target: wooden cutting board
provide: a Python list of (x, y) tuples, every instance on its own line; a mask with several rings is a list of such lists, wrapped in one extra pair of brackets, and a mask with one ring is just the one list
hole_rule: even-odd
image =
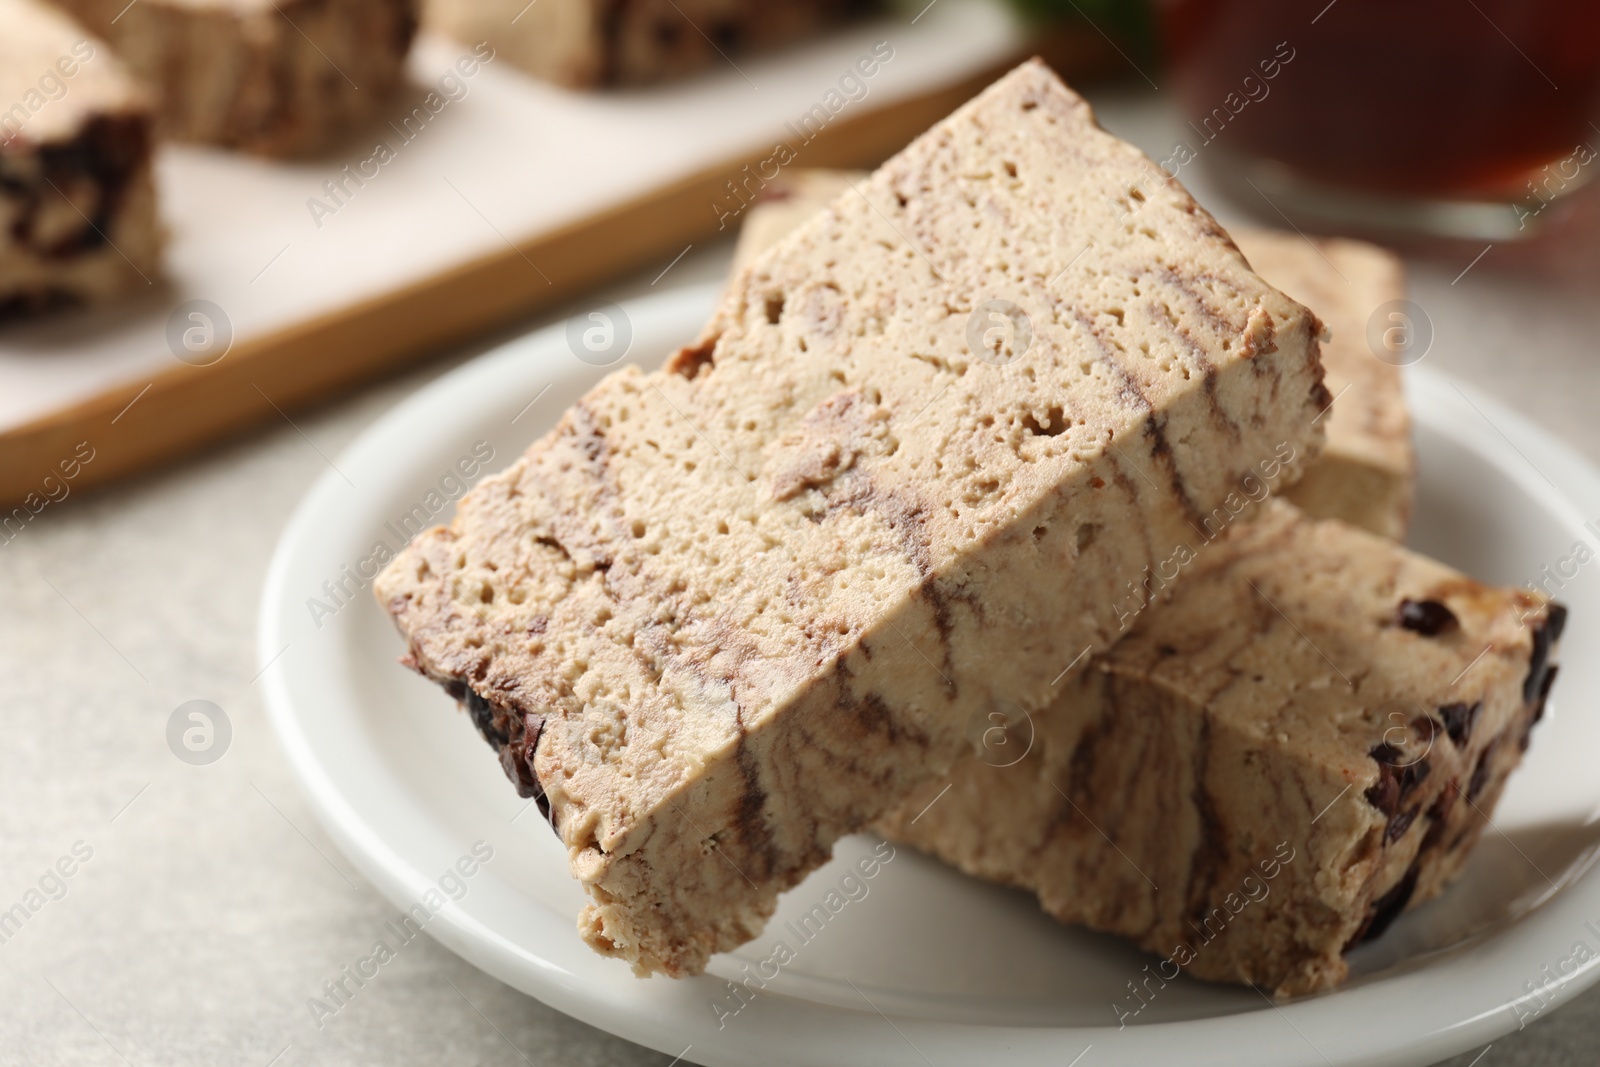
[(1026, 55), (1042, 54), (1069, 78), (1087, 76), (1121, 60), (1092, 28), (1032, 33), (1002, 0), (938, 0), (920, 15), (860, 25), (790, 52), (745, 60), (681, 84), (630, 92), (578, 94), (547, 86), (492, 58), (464, 77), (458, 64), (472, 49), (424, 36), (411, 58), (411, 83), (395, 97), (390, 120), (354, 136), (344, 154), (288, 165), (178, 145), (161, 148), (156, 165), (169, 241), (166, 274), (143, 296), (118, 307), (63, 315), (0, 332), (0, 506), (39, 502), (70, 468), (74, 489), (109, 481), (283, 416), (350, 387), (566, 300), (620, 274), (666, 260), (737, 226), (740, 207), (778, 167), (866, 167), (880, 162)]

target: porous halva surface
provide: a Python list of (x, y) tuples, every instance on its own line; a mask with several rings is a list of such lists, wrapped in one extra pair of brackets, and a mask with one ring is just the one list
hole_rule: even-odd
[[(1404, 297), (1404, 268), (1396, 255), (1369, 243), (1345, 239), (1309, 239), (1297, 234), (1237, 226), (1229, 232), (1256, 271), (1270, 283), (1313, 310), (1331, 331), (1320, 349), (1333, 406), (1323, 417), (1327, 442), (1322, 454), (1286, 492), (1286, 497), (1315, 518), (1339, 518), (1395, 540), (1404, 540), (1414, 499), (1416, 469), (1409, 414), (1398, 366), (1377, 357), (1368, 339), (1368, 323), (1384, 304)], [(866, 176), (863, 172), (801, 170), (781, 172), (744, 210), (733, 269), (735, 273)]]
[(1378, 356), (1369, 338), (1369, 321), (1380, 318), (1379, 335), (1388, 324), (1383, 307), (1406, 296), (1403, 267), (1396, 255), (1369, 243), (1344, 239), (1306, 238), (1301, 235), (1245, 228), (1230, 231), (1253, 268), (1279, 288), (1313, 309), (1331, 331), (1321, 348), (1333, 405), (1325, 418), (1327, 444), (1323, 454), (1300, 481), (1286, 490), (1286, 497), (1313, 518), (1338, 518), (1397, 541), (1405, 538), (1415, 493), (1416, 463), (1399, 365)]
[(1252, 984), (1289, 996), (1333, 987), (1346, 976), (1346, 950), (1381, 933), (1403, 909), (1435, 896), (1463, 867), (1545, 707), (1565, 610), (1528, 591), (1490, 587), (1338, 520), (1313, 521), (1283, 501), (1269, 501), (1257, 521), (1237, 526), (1198, 553), (1186, 573), (1111, 651), (1063, 681), (1058, 702), (1043, 712), (993, 725), (985, 750), (918, 790), (879, 828), (976, 876), (1032, 890), (1053, 917), (1130, 937), (1162, 958), (1155, 981), (1184, 974)]
[(408, 642), (411, 664), (462, 697), (524, 794), (542, 797), (590, 899), (579, 925), (592, 946), (628, 959), (639, 973), (687, 974), (759, 932), (780, 893), (827, 859), (836, 838), (864, 827), (970, 750), (969, 730), (1000, 701), (1040, 709), (1076, 648), (1105, 649), (1116, 638), (1123, 585), (1183, 544), (1246, 479), (1289, 479), (1320, 444), (1321, 378), (1316, 317), (1257, 278), (1218, 225), (1141, 153), (1099, 130), (1088, 106), (1036, 60), (1001, 79), (739, 275), (700, 339), (652, 374), (631, 367), (608, 376), (509, 468), (465, 496), (451, 525), (424, 532), (381, 574), (375, 590)]

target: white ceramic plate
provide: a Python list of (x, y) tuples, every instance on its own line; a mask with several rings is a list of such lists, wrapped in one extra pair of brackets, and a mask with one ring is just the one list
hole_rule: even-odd
[[(398, 907), (410, 908), (479, 840), (495, 851), (425, 928), (483, 970), (564, 1012), (637, 1042), (700, 1064), (1066, 1065), (1092, 1044), (1084, 1067), (1173, 1063), (1271, 1067), (1426, 1064), (1488, 1042), (1600, 976), (1600, 876), (1582, 874), (1600, 836), (1600, 778), (1591, 768), (1600, 743), (1596, 641), (1600, 600), (1591, 563), (1560, 594), (1573, 610), (1556, 698), (1466, 877), (1442, 899), (1402, 918), (1382, 940), (1355, 953), (1353, 980), (1339, 992), (1274, 1006), (1252, 990), (1174, 981), (1119, 1031), (1115, 1011), (1149, 959), (1114, 938), (1053, 925), (1025, 895), (973, 882), (903, 848), (814, 939), (802, 944), (784, 926), (819, 902), (874, 840), (846, 840), (831, 864), (786, 896), (768, 933), (700, 978), (636, 980), (624, 964), (592, 954), (574, 929), (581, 898), (555, 835), (511, 790), (490, 751), (439, 689), (394, 664), (402, 644), (362, 583), (362, 562), (399, 545), (398, 520), (415, 506), (448, 505), (428, 498), (463, 458), (493, 448), (490, 471), (510, 461), (605, 371), (576, 359), (560, 326), (522, 339), (440, 378), (378, 421), (313, 488), (284, 534), (266, 581), (259, 646), (270, 712), (283, 745), (326, 828), (353, 863)], [(1423, 472), (1414, 545), (1489, 581), (1528, 582), (1572, 552), (1588, 518), (1600, 518), (1600, 474), (1521, 417), (1421, 366), (1408, 371)], [(699, 330), (715, 294), (705, 288), (668, 293), (630, 305), (631, 360), (652, 366)], [(726, 981), (768, 956), (781, 935), (797, 957), (743, 1007)], [(1566, 970), (1580, 941), (1588, 961)]]

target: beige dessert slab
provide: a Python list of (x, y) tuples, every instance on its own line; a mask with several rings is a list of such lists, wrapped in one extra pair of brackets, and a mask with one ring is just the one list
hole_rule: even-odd
[[(1055, 925), (1028, 895), (975, 883), (911, 852), (859, 836), (841, 843), (832, 862), (785, 896), (767, 933), (738, 953), (714, 957), (708, 975), (680, 981), (635, 979), (624, 962), (596, 957), (571, 922), (583, 895), (567, 874), (565, 851), (528, 802), (517, 800), (488, 749), (435, 686), (394, 667), (397, 644), (387, 617), (358, 584), (398, 542), (401, 519), (434, 493), (460, 493), (460, 466), (494, 469), (553, 425), (560, 412), (606, 372), (576, 360), (560, 326), (514, 343), (440, 379), (380, 420), (336, 462), (358, 488), (330, 472), (311, 492), (287, 530), (268, 577), (258, 641), (269, 710), (282, 743), (324, 825), (350, 858), (397, 907), (409, 908), (479, 839), (495, 849), (460, 900), (443, 905), (426, 928), (443, 943), (495, 976), (563, 1011), (692, 1064), (1066, 1065), (1092, 1044), (1083, 1065), (1197, 1064), (1233, 1067), (1422, 1066), (1477, 1047), (1543, 1016), (1600, 975), (1600, 877), (1582, 873), (1599, 838), (1600, 780), (1591, 772), (1600, 720), (1587, 712), (1600, 696), (1600, 589), (1592, 563), (1556, 592), (1571, 608), (1561, 685), (1463, 881), (1352, 955), (1353, 980), (1339, 992), (1271, 1007), (1254, 991), (1179, 980), (1119, 1029), (1115, 1008), (1152, 958), (1113, 938)], [(1498, 582), (1529, 581), (1572, 553), (1574, 541), (1600, 542), (1600, 473), (1517, 414), (1423, 366), (1408, 370), (1421, 473), (1411, 546), (1462, 570)], [(627, 358), (652, 367), (702, 326), (715, 294), (702, 288), (627, 305), (634, 340)], [(351, 596), (330, 602), (322, 585), (350, 574)], [(762, 977), (757, 996), (741, 1001), (727, 983)], [(795, 958), (773, 970), (780, 939)], [(1516, 444), (1509, 451), (1486, 417)]]

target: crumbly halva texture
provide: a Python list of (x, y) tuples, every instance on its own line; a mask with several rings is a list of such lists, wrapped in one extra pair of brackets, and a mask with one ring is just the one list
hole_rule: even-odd
[(300, 156), (326, 149), (357, 124), (378, 117), (403, 77), (405, 60), (417, 28), (419, 0), (137, 0), (56, 0), (65, 9), (106, 40), (156, 95), (159, 135), (170, 139), (213, 144), (270, 156)]
[(1272, 500), (1255, 522), (1237, 527), (1197, 556), (1189, 574), (1110, 652), (1063, 681), (1061, 698), (1047, 711), (994, 726), (985, 751), (910, 796), (879, 829), (979, 877), (1032, 890), (1055, 918), (1127, 936), (1164, 959), (1159, 973), (1254, 984), (1285, 996), (1331, 988), (1347, 975), (1346, 950), (1378, 935), (1407, 907), (1435, 896), (1463, 867), (1545, 707), (1566, 610), (1531, 592), (1489, 587), (1338, 520), (1312, 521), (1286, 503)]
[(1327, 444), (1322, 456), (1284, 495), (1313, 518), (1338, 518), (1399, 542), (1406, 536), (1414, 497), (1416, 464), (1400, 368), (1379, 358), (1368, 344), (1368, 322), (1383, 305), (1405, 297), (1404, 268), (1396, 255), (1366, 242), (1341, 239), (1308, 239), (1296, 234), (1250, 229), (1230, 231), (1253, 268), (1274, 285), (1315, 310), (1331, 331), (1321, 350), (1334, 403), (1325, 417)]
[(733, 277), (752, 264), (766, 251), (830, 205), (836, 199), (868, 180), (870, 172), (807, 168), (783, 170), (755, 191), (740, 217), (740, 227), (730, 272)]
[(1036, 60), (1017, 69), (909, 146), (848, 197), (773, 248), (738, 278), (699, 339), (651, 375), (629, 367), (602, 380), (514, 465), (467, 494), (450, 526), (423, 532), (381, 575), (374, 589), (407, 640), (412, 666), (478, 706), (475, 720), (524, 794), (542, 797), (590, 899), (579, 926), (593, 947), (626, 958), (639, 973), (687, 974), (759, 932), (780, 893), (826, 860), (837, 837), (861, 829), (971, 748), (967, 733), (998, 700), (1039, 709), (1076, 648), (1105, 649), (1115, 637), (1122, 584), (1170, 554), (1247, 479), (1289, 479), (1321, 443), (1316, 414), (1325, 406), (1314, 316), (1258, 279), (1218, 225), (1142, 154), (1098, 129), (1088, 106)]
[(589, 88), (657, 82), (728, 62), (731, 56), (787, 44), (882, 5), (874, 0), (541, 0), (425, 0), (423, 15), (427, 28), (469, 43), (486, 41), (512, 63), (541, 78), (572, 88)]
[[(1338, 518), (1397, 541), (1405, 538), (1412, 508), (1416, 471), (1409, 416), (1399, 368), (1376, 357), (1367, 343), (1367, 322), (1381, 305), (1405, 296), (1403, 267), (1395, 255), (1374, 245), (1346, 239), (1307, 239), (1299, 235), (1245, 227), (1228, 231), (1255, 270), (1270, 283), (1315, 311), (1331, 332), (1321, 351), (1333, 407), (1324, 417), (1327, 447), (1299, 481), (1286, 489), (1285, 496), (1314, 518)], [(735, 273), (867, 176), (862, 172), (802, 170), (785, 172), (763, 187), (745, 212), (734, 259)]]
[(98, 302), (145, 286), (158, 278), (162, 241), (151, 169), (151, 111), (148, 99), (107, 47), (56, 11), (32, 0), (0, 0), (0, 231), (0, 321), (56, 306)]

